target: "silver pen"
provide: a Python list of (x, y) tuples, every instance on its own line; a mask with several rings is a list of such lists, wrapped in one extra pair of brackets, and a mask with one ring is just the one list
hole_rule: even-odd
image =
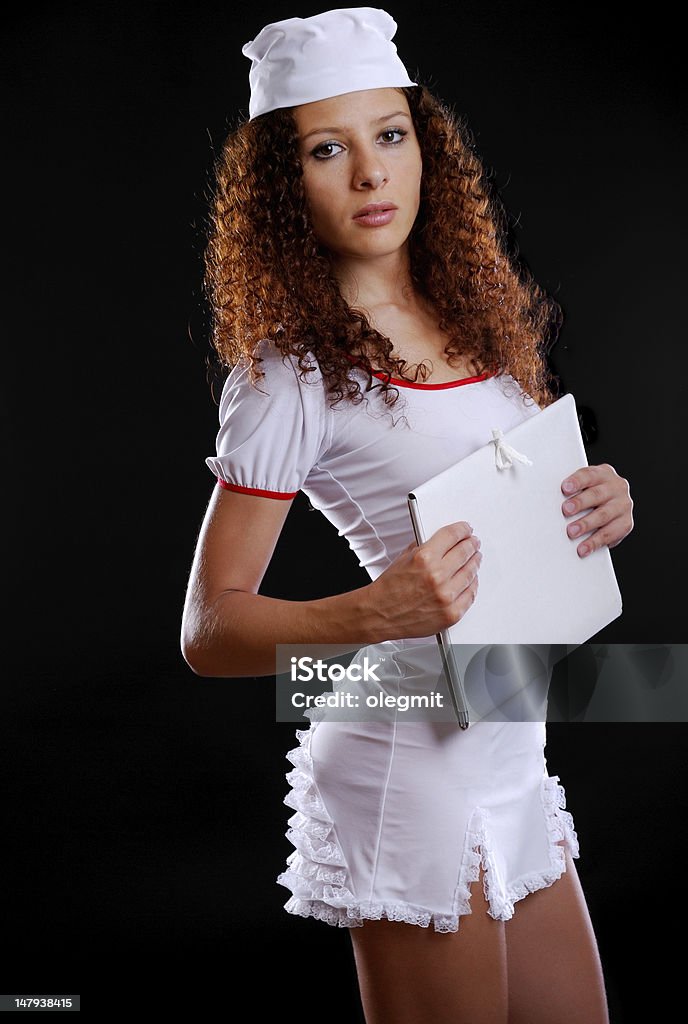
[[(460, 728), (467, 729), (469, 725), (468, 705), (463, 682), (456, 664), (451, 643), (443, 630), (435, 634), (441, 655), (450, 697)], [(416, 540), (419, 545), (425, 542), (426, 538), (422, 525), (415, 495), (411, 491), (408, 495), (408, 506)]]

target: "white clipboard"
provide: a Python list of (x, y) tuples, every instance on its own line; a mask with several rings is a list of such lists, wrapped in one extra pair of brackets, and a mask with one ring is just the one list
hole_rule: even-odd
[(590, 509), (566, 518), (560, 509), (566, 497), (560, 488), (564, 478), (588, 464), (573, 395), (569, 393), (503, 434), (495, 422), (483, 445), (465, 458), (413, 489), (408, 495), (409, 512), (418, 544), (425, 542), (441, 527), (460, 520), (468, 521), (481, 541), (482, 560), (476, 599), (460, 621), (436, 634), (451, 696), (460, 726), (468, 728), (468, 708), (461, 673), (478, 647), (494, 644), (580, 645), (621, 614), (622, 600), (607, 545), (581, 559), (576, 549), (591, 531), (569, 539), (565, 528)]

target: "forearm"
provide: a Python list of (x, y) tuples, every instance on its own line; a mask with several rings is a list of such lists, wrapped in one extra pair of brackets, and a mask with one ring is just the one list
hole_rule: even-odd
[[(315, 656), (328, 657), (355, 651), (364, 645), (384, 640), (384, 618), (377, 613), (371, 600), (368, 585), (343, 594), (310, 601), (289, 601), (241, 591), (227, 591), (215, 600), (211, 606), (193, 616), (195, 623), (191, 629), (186, 622), (187, 642), (182, 641), (182, 651), (189, 665), (198, 675), (212, 677), (236, 677), (274, 675), (276, 670), (276, 645), (281, 644), (303, 644)], [(313, 647), (320, 644), (328, 645), (326, 651), (316, 652)]]

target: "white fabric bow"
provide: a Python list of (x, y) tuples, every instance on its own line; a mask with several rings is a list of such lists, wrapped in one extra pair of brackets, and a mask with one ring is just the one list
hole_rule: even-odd
[(497, 428), (492, 430), (493, 439), (491, 443), (495, 444), (495, 451), (496, 465), (498, 469), (511, 468), (514, 460), (530, 465), (533, 465), (532, 461), (523, 454), (517, 451), (503, 440), (503, 433), (501, 429)]

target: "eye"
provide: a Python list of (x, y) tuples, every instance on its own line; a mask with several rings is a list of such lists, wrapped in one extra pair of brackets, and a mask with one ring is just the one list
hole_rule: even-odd
[(320, 145), (312, 151), (311, 155), (319, 159), (331, 159), (330, 155), (324, 157), (320, 155), (324, 149), (339, 145), (339, 144), (332, 142), (328, 142)]
[[(317, 159), (322, 161), (331, 159), (338, 154), (335, 153), (328, 155), (320, 155), (323, 150), (333, 147), (340, 147), (340, 144), (332, 141), (321, 144), (311, 151), (311, 155)], [(395, 146), (403, 143), (408, 133), (405, 129), (387, 129), (380, 133), (380, 136), (387, 136), (396, 134), (401, 136), (399, 140), (386, 143), (387, 146)]]
[(399, 144), (407, 134), (406, 130), (398, 129), (387, 129), (380, 134), (385, 135), (389, 135), (398, 134), (402, 136), (402, 139), (398, 140), (398, 142), (392, 144)]

